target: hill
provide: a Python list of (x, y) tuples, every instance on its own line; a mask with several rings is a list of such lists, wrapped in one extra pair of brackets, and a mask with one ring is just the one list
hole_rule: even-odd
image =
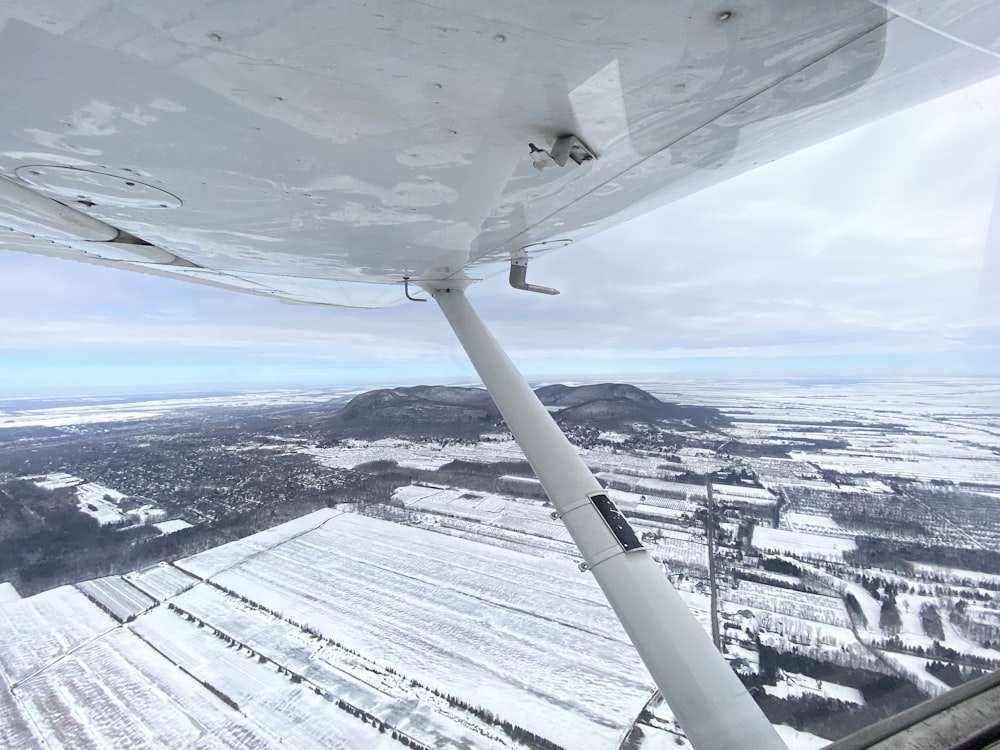
[(664, 421), (679, 429), (706, 428), (726, 424), (726, 420), (717, 409), (698, 406), (687, 406), (661, 401), (651, 394), (633, 385), (607, 383), (581, 386), (550, 385), (537, 389), (536, 393), (545, 406), (562, 408), (554, 415), (559, 424), (597, 427), (607, 429), (623, 429), (635, 423), (649, 424)]
[[(487, 392), (483, 389), (445, 386), (415, 386), (371, 391), (355, 397), (341, 410), (327, 419), (323, 427), (334, 437), (355, 437), (369, 439), (388, 437), (414, 437), (475, 438), (482, 434), (504, 428), (502, 417)], [(606, 429), (626, 430), (636, 423), (649, 424), (666, 420), (679, 429), (704, 428), (722, 424), (726, 421), (716, 409), (667, 403), (632, 385), (608, 383), (582, 386), (550, 385), (535, 390), (542, 403), (551, 408), (557, 421), (568, 426), (585, 426)]]

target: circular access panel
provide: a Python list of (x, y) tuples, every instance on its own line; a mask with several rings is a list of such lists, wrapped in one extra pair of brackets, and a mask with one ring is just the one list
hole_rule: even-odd
[(53, 165), (24, 165), (14, 170), (17, 177), (42, 191), (71, 205), (78, 204), (85, 207), (96, 206), (149, 209), (167, 209), (180, 207), (183, 203), (178, 197), (166, 191), (135, 179), (76, 167)]

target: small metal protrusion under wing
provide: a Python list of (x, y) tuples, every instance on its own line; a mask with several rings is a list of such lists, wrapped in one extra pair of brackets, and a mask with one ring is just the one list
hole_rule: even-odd
[(554, 288), (526, 283), (526, 278), (528, 260), (527, 256), (512, 258), (511, 263), (509, 281), (512, 288), (550, 295), (557, 295), (561, 292)]
[(536, 169), (543, 170), (551, 166), (564, 167), (570, 159), (578, 166), (597, 157), (576, 135), (566, 135), (559, 138), (549, 150), (541, 149), (533, 143), (529, 143), (529, 153)]
[(407, 275), (403, 277), (404, 285), (404, 293), (407, 299), (411, 301), (418, 302), (425, 302), (428, 300), (424, 298), (416, 298), (411, 295), (409, 285), (410, 279)]

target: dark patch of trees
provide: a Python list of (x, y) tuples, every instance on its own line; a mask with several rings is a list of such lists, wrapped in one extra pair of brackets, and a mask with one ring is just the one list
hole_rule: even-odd
[(162, 536), (157, 529), (147, 526), (124, 529), (98, 525), (96, 520), (72, 507), (58, 514), (58, 524), (44, 531), (0, 545), (0, 580), (10, 580), (24, 597), (58, 586), (103, 576), (124, 573), (166, 559), (178, 559), (271, 527), (323, 507), (326, 503), (308, 502), (291, 502), (281, 505), (225, 517), (214, 523), (195, 526)]
[(769, 696), (762, 690), (755, 690), (755, 699), (773, 723), (785, 723), (803, 731), (807, 731), (832, 740), (838, 739), (866, 726), (919, 703), (927, 698), (915, 685), (898, 677), (816, 660), (798, 653), (782, 652), (761, 644), (759, 648), (760, 658), (760, 675), (742, 678), (750, 687), (759, 687), (763, 684), (775, 684), (779, 669), (806, 675), (816, 679), (856, 688), (860, 691), (865, 701), (864, 706), (816, 696), (782, 699)]
[(790, 582), (782, 580), (778, 580), (770, 576), (759, 574), (747, 569), (738, 569), (733, 572), (740, 580), (746, 580), (777, 588), (803, 592), (804, 593), (816, 593), (815, 588), (801, 582)]
[(25, 536), (46, 528), (60, 528), (65, 525), (67, 518), (77, 513), (75, 493), (70, 489), (51, 490), (42, 488), (26, 480), (13, 479), (0, 484), (0, 540), (7, 540)]
[[(526, 461), (501, 461), (490, 463), (480, 463), (455, 460), (435, 471), (417, 470), (408, 473), (412, 481), (428, 482), (434, 484), (444, 484), (484, 492), (498, 492), (498, 477), (505, 475), (511, 475), (535, 478), (530, 466)], [(544, 491), (539, 488), (533, 495), (545, 499)], [(524, 492), (518, 491), (517, 495), (533, 494), (529, 491)]]
[(964, 668), (952, 662), (944, 662), (935, 660), (926, 664), (925, 668), (927, 672), (933, 675), (950, 686), (955, 687), (963, 683), (981, 676), (987, 672), (979, 668)]
[(856, 597), (851, 593), (847, 593), (844, 598), (845, 604), (853, 622), (860, 623), (862, 627), (867, 627), (868, 623), (867, 619)]
[(857, 537), (857, 549), (843, 553), (848, 564), (863, 568), (870, 567), (888, 568), (908, 573), (911, 562), (928, 563), (993, 574), (1000, 574), (1000, 551), (976, 548), (964, 548), (952, 546), (939, 546), (893, 539)]
[(781, 558), (767, 557), (761, 557), (759, 565), (765, 570), (792, 576), (801, 576), (802, 570), (797, 565), (790, 561)]
[(902, 620), (894, 597), (887, 596), (882, 603), (880, 613), (880, 627), (889, 637), (898, 635), (902, 627)]
[(929, 604), (925, 604), (921, 607), (920, 614), (922, 627), (926, 635), (937, 641), (941, 641), (945, 640), (945, 634), (943, 628), (943, 624), (939, 610), (935, 605)]
[(872, 534), (879, 534), (900, 537), (929, 537), (931, 532), (919, 521), (900, 515), (901, 509), (894, 513), (888, 513), (885, 505), (876, 505), (871, 507), (848, 509), (842, 509), (834, 508), (830, 511), (832, 519), (846, 529)]

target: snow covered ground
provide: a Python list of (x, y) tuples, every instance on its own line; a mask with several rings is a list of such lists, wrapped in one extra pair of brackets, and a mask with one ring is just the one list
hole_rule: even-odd
[(753, 533), (753, 546), (760, 550), (780, 552), (808, 558), (835, 560), (842, 559), (842, 552), (856, 549), (856, 544), (853, 538), (839, 537), (802, 531), (794, 531), (757, 526)]
[(181, 519), (173, 519), (164, 522), (154, 523), (153, 526), (159, 530), (163, 534), (168, 534), (177, 532), (186, 528), (191, 528), (193, 525)]
[(82, 582), (75, 586), (79, 590), (120, 622), (124, 622), (132, 619), (155, 605), (154, 600), (119, 576), (110, 577)]
[(79, 486), (84, 480), (66, 473), (58, 472), (50, 474), (24, 477), (25, 479), (34, 483), (42, 489), (53, 490), (69, 487)]
[[(225, 571), (214, 574), (211, 580), (276, 612), (290, 612), (325, 635), (415, 679), (493, 711), (534, 732), (557, 737), (567, 747), (607, 747), (625, 729), (653, 687), (591, 576), (581, 575), (571, 560), (531, 558), (519, 553), (349, 514), (333, 516), (312, 531), (282, 543), (276, 550), (248, 554), (243, 560), (231, 558)], [(178, 565), (204, 574), (199, 555)], [(178, 598), (178, 606), (199, 592), (198, 587)]]
[(808, 676), (790, 672), (783, 672), (779, 677), (777, 685), (764, 687), (765, 692), (778, 698), (799, 697), (806, 695), (829, 698), (859, 705), (864, 705), (864, 700), (860, 691), (855, 688), (840, 685)]
[(171, 396), (144, 400), (140, 398), (108, 399), (81, 398), (75, 403), (64, 403), (72, 399), (62, 399), (60, 405), (48, 407), (44, 403), (36, 404), (37, 399), (31, 399), (32, 405), (24, 406), (17, 400), (6, 400), (0, 410), (0, 428), (20, 428), (37, 426), (58, 427), (151, 419), (185, 411), (221, 408), (260, 408), (279, 405), (321, 403), (337, 397), (354, 395), (367, 389), (351, 387), (313, 390), (252, 391), (234, 394), (203, 396)]
[[(54, 590), (26, 599), (5, 597), (0, 606), (0, 673), (13, 690), (14, 703), (1, 706), (10, 727), (31, 726), (32, 737), (60, 745), (262, 747), (291, 742), (297, 747), (377, 747), (396, 730), (433, 747), (519, 747), (494, 724), (441, 697), (450, 695), (569, 748), (616, 747), (654, 686), (594, 582), (565, 557), (544, 559), (428, 531), (328, 509), (178, 563), (206, 583), (170, 564)], [(376, 718), (385, 733), (358, 719), (353, 710)], [(21, 731), (8, 744), (17, 746)]]
[[(56, 473), (22, 477), (43, 489), (50, 490), (74, 488), (79, 510), (92, 517), (101, 525), (120, 524), (124, 525), (143, 524), (162, 518), (166, 514), (164, 510), (147, 505), (129, 510), (123, 510), (120, 503), (128, 498), (124, 493), (94, 482), (88, 482), (69, 473)], [(177, 519), (153, 524), (163, 533), (172, 533), (188, 527), (190, 523)]]
[(803, 513), (789, 512), (782, 515), (783, 527), (786, 523), (791, 531), (801, 531), (822, 534), (828, 534), (838, 536), (854, 536), (853, 532), (843, 529), (838, 523), (828, 516)]
[(617, 747), (654, 687), (594, 581), (563, 556), (546, 559), (420, 529), (328, 509), (179, 562), (45, 592), (26, 599), (6, 597), (0, 602), (0, 674), (8, 688), (0, 709), (6, 746), (133, 746), (390, 748), (394, 732), (429, 748), (520, 747), (491, 715), (573, 749)]
[(96, 483), (85, 482), (77, 485), (76, 492), (80, 510), (93, 517), (102, 525), (123, 522), (126, 516), (119, 507), (119, 503), (127, 496), (122, 493)]
[(21, 598), (15, 587), (10, 582), (2, 582), (0, 585), (0, 604), (7, 602), (11, 602), (19, 600)]
[[(726, 602), (739, 607), (749, 607), (755, 610), (775, 613), (810, 622), (836, 626), (840, 628), (849, 628), (851, 624), (842, 600), (838, 597), (785, 589), (781, 589), (751, 581), (744, 580), (739, 582), (739, 587), (726, 590), (723, 595)], [(728, 611), (734, 607), (725, 607)]]
[(322, 465), (332, 468), (350, 469), (360, 465), (377, 461), (393, 461), (402, 467), (433, 471), (456, 460), (478, 463), (486, 463), (506, 461), (524, 461), (523, 452), (512, 439), (487, 441), (473, 445), (445, 444), (432, 441), (419, 443), (397, 438), (388, 438), (380, 440), (368, 441), (351, 439), (331, 447), (297, 446), (296, 451), (312, 456)]
[(777, 725), (776, 728), (782, 740), (790, 750), (819, 750), (829, 745), (829, 740), (804, 731), (797, 730), (792, 727), (784, 725)]
[(129, 574), (123, 577), (137, 588), (158, 601), (164, 601), (185, 591), (198, 583), (198, 579), (172, 565), (165, 563), (161, 563)]
[(971, 451), (962, 453), (961, 457), (926, 453), (900, 454), (894, 446), (885, 452), (873, 452), (863, 448), (839, 451), (808, 452), (791, 451), (792, 458), (812, 463), (821, 468), (852, 474), (873, 473), (914, 479), (951, 481), (956, 477), (961, 477), (973, 482), (997, 486), (1000, 482), (1000, 463), (993, 454), (986, 452), (979, 456), (968, 457)]
[(394, 500), (401, 503), (408, 509), (453, 518), (458, 518), (493, 527), (501, 528), (533, 536), (567, 542), (571, 539), (565, 526), (557, 519), (553, 518), (551, 508), (546, 508), (541, 501), (520, 500), (496, 494), (449, 488), (444, 489), (419, 485), (397, 488), (393, 496)]

